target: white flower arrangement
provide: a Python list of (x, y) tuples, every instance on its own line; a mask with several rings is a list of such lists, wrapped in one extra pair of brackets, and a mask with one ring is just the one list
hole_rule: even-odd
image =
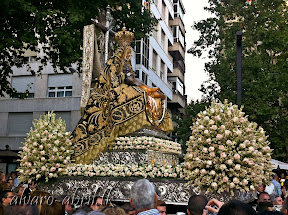
[(174, 167), (169, 165), (164, 166), (148, 165), (141, 165), (135, 164), (129, 165), (113, 164), (93, 165), (74, 164), (67, 167), (65, 173), (66, 176), (71, 176), (104, 177), (133, 177), (156, 178), (180, 178), (184, 179), (185, 178), (182, 166), (178, 165)]
[(191, 128), (192, 135), (187, 143), (187, 153), (185, 156), (185, 172), (186, 178), (192, 185), (200, 190), (206, 190), (206, 193), (213, 192), (221, 193), (228, 192), (234, 195), (234, 190), (237, 189), (243, 191), (254, 191), (257, 185), (269, 183), (272, 171), (271, 158), (271, 152), (265, 131), (254, 122), (249, 122), (247, 117), (241, 109), (225, 100), (224, 104), (220, 102), (212, 102), (211, 106), (204, 111), (199, 113), (196, 120)]
[(140, 136), (142, 137), (134, 137), (130, 136), (132, 137), (119, 137), (115, 139), (114, 145), (109, 147), (109, 150), (123, 150), (121, 149), (130, 150), (150, 150), (159, 151), (165, 153), (177, 154), (180, 155), (181, 153), (181, 146), (179, 143), (168, 140), (158, 138), (154, 137)]
[(30, 183), (33, 180), (38, 180), (44, 177), (47, 182), (51, 178), (57, 178), (58, 176), (63, 174), (66, 168), (71, 162), (71, 156), (73, 153), (71, 139), (71, 132), (66, 132), (66, 125), (64, 121), (60, 118), (56, 120), (55, 117), (55, 113), (50, 113), (50, 112), (44, 116), (44, 119), (40, 118), (41, 119), (33, 121), (34, 128), (35, 129), (31, 128), (27, 136), (26, 141), (22, 146), (23, 151), (19, 152), (20, 156), (20, 166), (18, 170), (21, 173), (20, 178), (21, 181)]

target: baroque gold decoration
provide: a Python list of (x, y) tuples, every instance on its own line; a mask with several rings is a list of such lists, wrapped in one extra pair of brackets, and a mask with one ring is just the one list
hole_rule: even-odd
[[(149, 105), (150, 97), (157, 99), (165, 98), (164, 94), (157, 88), (144, 87), (143, 83), (136, 85), (133, 75), (127, 84), (127, 79), (133, 72), (130, 59), (131, 51), (130, 43), (133, 41), (133, 33), (127, 31), (123, 27), (123, 31), (116, 33), (116, 39), (120, 44), (113, 56), (107, 62), (104, 71), (102, 71), (89, 98), (82, 117), (78, 123), (73, 133), (73, 142), (75, 146), (75, 150), (74, 159), (76, 163), (90, 164), (97, 157), (99, 153), (104, 151), (114, 142), (115, 138), (119, 135), (123, 136), (136, 131), (146, 126), (155, 126), (159, 129), (166, 132), (172, 131), (172, 122), (166, 110), (162, 107), (163, 101), (159, 100), (158, 105), (153, 113)], [(156, 116), (157, 120), (149, 119), (152, 114)], [(92, 49), (87, 51), (85, 56), (89, 56)], [(91, 59), (88, 57), (83, 61)], [(87, 77), (90, 77), (87, 72)]]

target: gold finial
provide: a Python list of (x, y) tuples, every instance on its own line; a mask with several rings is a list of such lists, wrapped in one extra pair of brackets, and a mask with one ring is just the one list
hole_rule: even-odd
[(134, 34), (131, 32), (127, 31), (126, 26), (125, 28), (125, 24), (124, 23), (122, 30), (123, 31), (120, 31), (115, 34), (115, 38), (119, 45), (122, 46), (129, 46), (133, 40), (134, 38)]

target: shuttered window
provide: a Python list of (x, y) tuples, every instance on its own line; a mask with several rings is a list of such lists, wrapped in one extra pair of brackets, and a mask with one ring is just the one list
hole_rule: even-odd
[(57, 74), (55, 75), (49, 75), (48, 82), (48, 97), (67, 97), (72, 96), (73, 77), (73, 75), (69, 74)]
[(30, 93), (34, 93), (34, 88), (35, 76), (15, 76), (13, 77), (12, 78), (12, 87), (16, 89), (18, 91), (16, 92), (22, 93), (26, 92), (27, 89)]
[(26, 136), (33, 124), (32, 125), (33, 117), (33, 113), (28, 112), (26, 113), (9, 113), (8, 122), (8, 135), (11, 136)]

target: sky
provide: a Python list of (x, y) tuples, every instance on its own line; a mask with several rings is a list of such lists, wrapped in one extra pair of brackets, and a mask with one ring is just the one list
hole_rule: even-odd
[(208, 79), (208, 75), (204, 72), (204, 64), (208, 59), (195, 57), (191, 54), (188, 54), (187, 51), (191, 47), (193, 43), (199, 36), (198, 31), (193, 30), (191, 26), (192, 26), (194, 22), (200, 20), (205, 19), (211, 16), (211, 14), (204, 10), (204, 6), (208, 6), (208, 0), (182, 0), (186, 12), (184, 16), (184, 22), (186, 30), (186, 47), (185, 62), (186, 66), (185, 81), (187, 100), (188, 104), (192, 100), (196, 100), (201, 98), (201, 92), (198, 90), (203, 82)]

